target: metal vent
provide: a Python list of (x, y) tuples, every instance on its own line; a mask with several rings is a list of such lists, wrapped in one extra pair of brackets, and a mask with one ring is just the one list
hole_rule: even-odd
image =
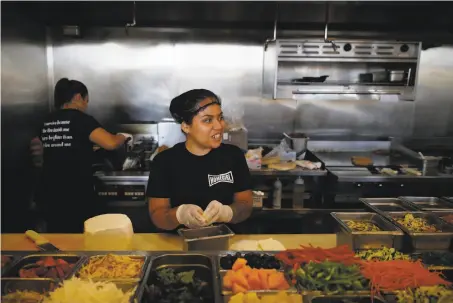
[[(290, 59), (301, 60), (308, 59), (312, 60), (326, 58), (344, 60), (362, 59), (379, 60), (394, 60), (409, 61), (417, 60), (419, 51), (420, 44), (416, 42), (407, 43), (403, 42), (367, 41), (335, 41), (336, 48), (334, 49), (331, 43), (327, 43), (323, 41), (303, 40), (277, 40), (278, 52), (278, 56), (280, 60), (292, 60)], [(346, 48), (343, 46), (350, 44)]]

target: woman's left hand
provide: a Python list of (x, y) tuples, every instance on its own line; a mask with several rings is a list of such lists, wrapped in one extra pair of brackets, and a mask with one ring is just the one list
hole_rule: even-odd
[(207, 207), (204, 212), (204, 216), (209, 225), (210, 224), (216, 222), (224, 222), (226, 223), (231, 221), (233, 217), (233, 213), (232, 208), (219, 202), (215, 200), (211, 201)]

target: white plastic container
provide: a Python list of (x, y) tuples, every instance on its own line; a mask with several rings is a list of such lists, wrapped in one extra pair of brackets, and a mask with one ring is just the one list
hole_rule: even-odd
[(133, 250), (132, 239), (134, 233), (132, 223), (129, 217), (123, 214), (103, 214), (89, 219), (84, 222), (84, 245), (86, 250)]

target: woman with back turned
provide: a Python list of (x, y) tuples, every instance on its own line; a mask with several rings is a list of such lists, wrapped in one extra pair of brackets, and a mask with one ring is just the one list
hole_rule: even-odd
[(122, 145), (130, 135), (122, 134), (114, 135), (108, 132), (91, 116), (85, 113), (89, 102), (88, 88), (80, 81), (63, 78), (58, 81), (55, 87), (54, 96), (56, 110), (47, 117), (42, 125), (39, 138), (42, 144), (43, 156), (41, 180), (36, 199), (39, 208), (47, 223), (49, 232), (83, 232), (83, 222), (90, 217), (98, 214), (100, 207), (95, 200), (92, 170), (93, 145), (96, 144), (107, 150), (113, 150)]
[(186, 141), (160, 153), (153, 160), (148, 183), (147, 192), (149, 199), (149, 210), (152, 221), (159, 228), (167, 230), (174, 230), (180, 225), (184, 225), (190, 228), (200, 228), (216, 222), (237, 223), (244, 221), (250, 216), (252, 208), (251, 176), (243, 153), (237, 146), (222, 144), (223, 133), (225, 125), (220, 100), (213, 92), (203, 89), (195, 89), (182, 94), (171, 101), (170, 112), (174, 119), (181, 124), (181, 130), (186, 136)]

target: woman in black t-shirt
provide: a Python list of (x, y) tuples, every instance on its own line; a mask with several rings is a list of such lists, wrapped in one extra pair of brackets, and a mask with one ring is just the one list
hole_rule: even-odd
[(181, 224), (191, 228), (199, 228), (215, 222), (236, 223), (242, 222), (250, 216), (252, 208), (252, 199), (250, 173), (243, 152), (236, 146), (222, 144), (223, 135), (225, 124), (219, 98), (213, 93), (204, 89), (195, 89), (182, 94), (171, 101), (170, 111), (174, 119), (181, 124), (181, 129), (186, 136), (186, 141), (160, 153), (154, 159), (150, 173), (147, 190), (147, 195), (149, 199), (149, 210), (152, 221), (159, 228), (167, 230), (174, 230)]
[(35, 160), (35, 164), (42, 165), (41, 179), (36, 199), (38, 207), (47, 223), (49, 232), (83, 232), (83, 221), (96, 214), (99, 207), (95, 202), (92, 171), (93, 143), (97, 144), (103, 148), (110, 150), (116, 149), (123, 144), (130, 135), (124, 134), (114, 135), (108, 132), (91, 116), (85, 113), (88, 105), (88, 91), (85, 85), (79, 81), (63, 78), (58, 81), (55, 87), (54, 97), (56, 110), (48, 115), (41, 127), (39, 138), (32, 139), (35, 159), (39, 154), (39, 150), (36, 146), (40, 142), (42, 149), (42, 160)]

